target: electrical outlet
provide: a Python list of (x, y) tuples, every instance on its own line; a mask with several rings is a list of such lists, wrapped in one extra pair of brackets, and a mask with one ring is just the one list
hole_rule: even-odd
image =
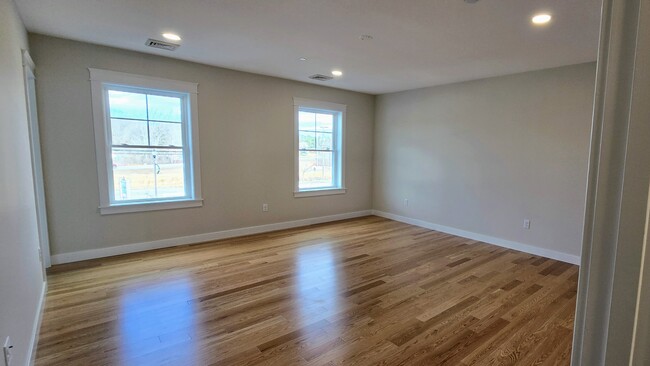
[(266, 203), (265, 202), (262, 206), (262, 211), (264, 212), (268, 212), (269, 210), (269, 205)]
[(524, 219), (523, 224), (523, 228), (526, 229), (530, 229), (530, 219)]
[(3, 349), (4, 362), (4, 366), (11, 366), (12, 356), (13, 358), (12, 351), (14, 346), (13, 346), (11, 342), (10, 337), (7, 337), (4, 344)]
[(409, 206), (409, 201), (408, 199), (404, 199), (404, 206), (407, 207)]

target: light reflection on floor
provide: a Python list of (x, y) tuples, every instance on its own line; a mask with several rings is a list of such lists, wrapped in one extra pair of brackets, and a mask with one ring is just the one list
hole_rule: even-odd
[(327, 244), (315, 245), (299, 248), (296, 257), (296, 298), (298, 319), (294, 319), (301, 327), (311, 324), (329, 314), (337, 313), (341, 305), (338, 295), (340, 283), (334, 253), (331, 246), (328, 242)]
[(196, 320), (194, 306), (187, 302), (193, 298), (192, 280), (186, 278), (176, 279), (165, 281), (157, 280), (148, 284), (135, 286), (127, 290), (121, 298), (119, 320), (122, 347), (120, 351), (123, 365), (175, 364), (191, 365), (195, 363), (195, 342), (190, 341), (195, 335)]

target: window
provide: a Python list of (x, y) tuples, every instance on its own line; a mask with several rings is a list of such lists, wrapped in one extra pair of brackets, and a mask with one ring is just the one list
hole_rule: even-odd
[(346, 106), (339, 104), (294, 98), (295, 122), (295, 182), (294, 197), (301, 197), (345, 193), (344, 178), (344, 133)]
[(93, 103), (93, 109), (100, 195), (100, 213), (106, 214), (202, 206), (201, 196), (198, 149), (197, 84), (170, 80), (160, 79), (96, 69), (90, 69)]

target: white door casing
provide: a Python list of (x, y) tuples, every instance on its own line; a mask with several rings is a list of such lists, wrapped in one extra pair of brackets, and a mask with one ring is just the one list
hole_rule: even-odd
[(641, 274), (650, 179), (650, 57), (650, 0), (604, 0), (603, 4), (593, 121), (583, 245), (574, 333), (572, 366), (629, 365), (632, 361), (632, 355), (637, 304)]
[(48, 227), (47, 220), (43, 173), (40, 139), (38, 120), (37, 105), (35, 85), (35, 65), (27, 50), (23, 50), (23, 63), (29, 132), (32, 167), (34, 182), (34, 190), (36, 202), (36, 210), (39, 235), (41, 261), (45, 269), (51, 267)]

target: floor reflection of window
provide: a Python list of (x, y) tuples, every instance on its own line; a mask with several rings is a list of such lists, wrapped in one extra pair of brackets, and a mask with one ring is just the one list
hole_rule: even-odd
[(308, 325), (338, 311), (340, 305), (338, 299), (339, 279), (334, 254), (329, 244), (315, 246), (303, 247), (299, 249), (296, 258), (296, 285), (299, 320), (302, 326)]
[(193, 306), (187, 302), (193, 298), (193, 291), (191, 282), (186, 279), (157, 283), (126, 289), (121, 302), (119, 315), (120, 319), (121, 351), (124, 365), (138, 365), (162, 363), (193, 365), (196, 352), (193, 339), (195, 331), (195, 312)]

